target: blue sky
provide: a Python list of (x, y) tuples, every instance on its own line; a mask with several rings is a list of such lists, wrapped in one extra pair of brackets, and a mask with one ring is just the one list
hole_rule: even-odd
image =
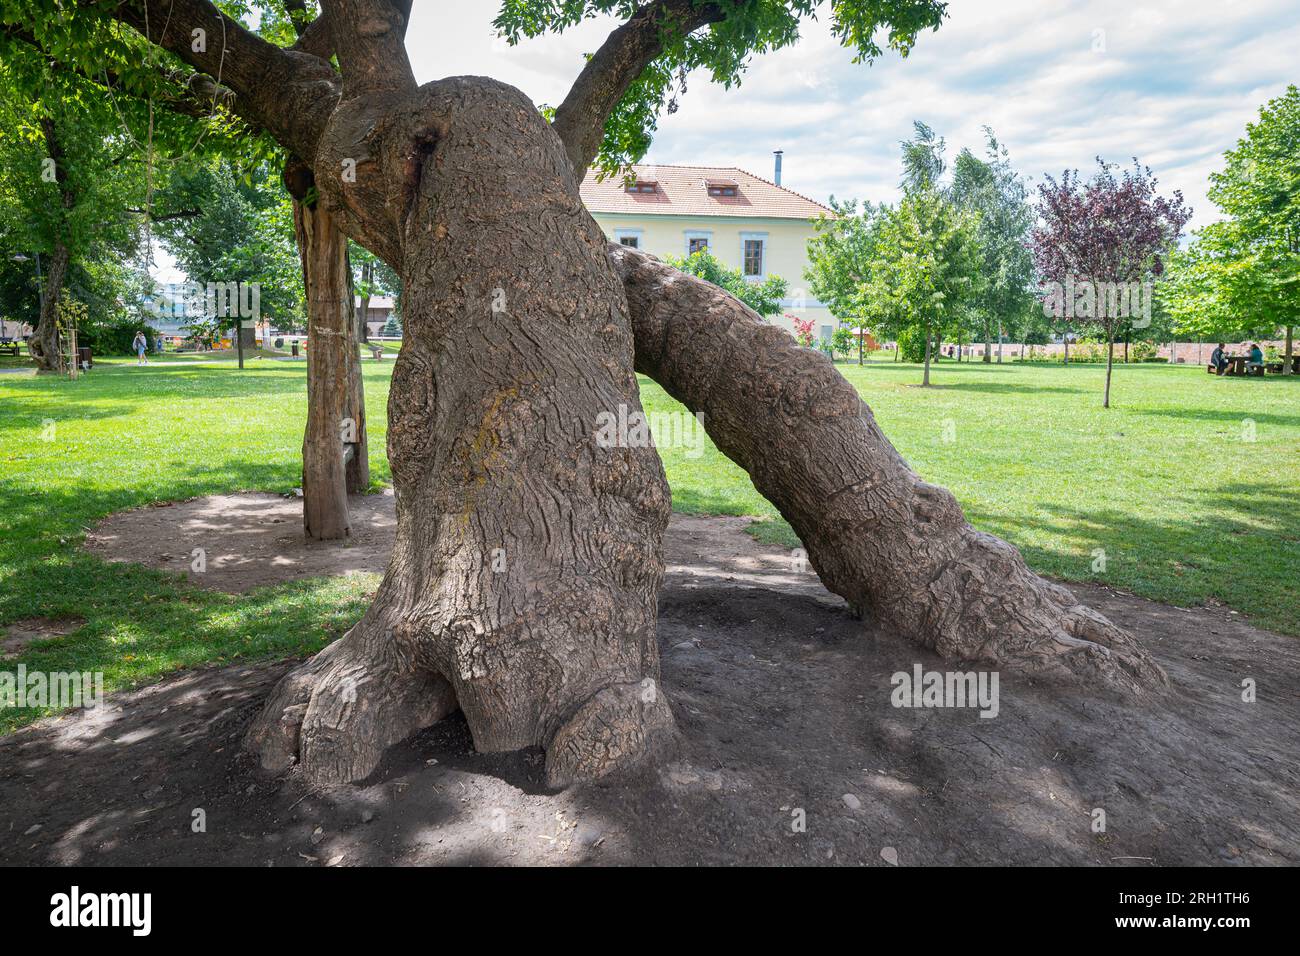
[[(854, 65), (823, 23), (809, 22), (798, 45), (754, 60), (740, 88), (726, 91), (694, 76), (677, 114), (663, 118), (648, 162), (738, 166), (770, 178), (773, 148), (785, 150), (785, 185), (822, 202), (830, 195), (885, 200), (897, 197), (898, 145), (920, 118), (947, 139), (950, 158), (963, 146), (982, 147), (981, 126), (990, 125), (1009, 149), (1016, 167), (1036, 180), (1067, 168), (1091, 169), (1098, 154), (1112, 162), (1128, 162), (1135, 156), (1155, 170), (1164, 192), (1179, 188), (1195, 210), (1192, 228), (1216, 218), (1205, 194), (1208, 176), (1264, 102), (1300, 79), (1300, 0), (1189, 0), (1149, 3), (1108, 0), (953, 0), (944, 26), (922, 36), (908, 59), (889, 53), (872, 65)], [(407, 46), (419, 81), (460, 74), (490, 75), (517, 86), (539, 103), (556, 104), (613, 23), (592, 21), (562, 35), (532, 40), (513, 48), (494, 38), (490, 25), (498, 5), (490, 0), (416, 3)]]

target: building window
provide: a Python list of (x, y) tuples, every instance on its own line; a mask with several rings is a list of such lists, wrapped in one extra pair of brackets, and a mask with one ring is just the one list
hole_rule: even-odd
[(705, 184), (708, 195), (712, 197), (736, 197), (738, 194), (738, 183), (732, 180), (724, 179), (716, 179), (712, 180), (706, 180)]
[(642, 248), (642, 234), (643, 230), (639, 229), (626, 228), (614, 229), (614, 238), (617, 243), (630, 248), (638, 249)]
[(703, 251), (707, 252), (711, 251), (712, 241), (712, 230), (684, 230), (685, 244), (685, 251), (687, 256)]
[(655, 193), (657, 183), (649, 181), (636, 181), (625, 187), (627, 193)]
[(741, 244), (740, 248), (742, 273), (746, 278), (761, 279), (766, 276), (766, 244), (768, 236), (767, 232), (742, 232), (740, 236)]

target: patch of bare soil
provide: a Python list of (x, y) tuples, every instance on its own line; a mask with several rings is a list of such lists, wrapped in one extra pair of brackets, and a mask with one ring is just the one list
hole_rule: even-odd
[(302, 500), (298, 497), (259, 493), (220, 495), (120, 512), (101, 521), (87, 536), (85, 547), (109, 561), (135, 563), (185, 574), (196, 586), (236, 593), (293, 579), (385, 571), (396, 525), (395, 500), (390, 490), (382, 494), (349, 497), (349, 509), (352, 528), (350, 537), (342, 542), (309, 542), (303, 533)]
[(0, 632), (0, 659), (11, 659), (17, 657), (25, 646), (33, 642), (65, 636), (74, 632), (85, 623), (83, 619), (72, 616), (55, 618), (38, 617), (21, 620), (10, 624)]
[[(196, 670), (133, 693), (115, 695), (100, 709), (43, 722), (0, 740), (0, 861), (7, 863), (333, 865), (487, 863), (572, 864), (971, 864), (1230, 865), (1300, 863), (1300, 774), (1295, 729), (1300, 723), (1300, 644), (1215, 609), (1180, 610), (1094, 587), (1076, 589), (1083, 599), (1139, 635), (1171, 675), (1171, 691), (1134, 701), (1084, 689), (1057, 687), (1002, 673), (998, 716), (983, 719), (975, 709), (904, 709), (891, 706), (891, 674), (950, 665), (857, 619), (783, 550), (756, 543), (743, 533), (744, 520), (675, 517), (669, 531), (659, 631), (665, 689), (682, 732), (678, 751), (665, 762), (613, 780), (558, 793), (545, 790), (540, 752), (476, 754), (459, 714), (405, 741), (360, 785), (312, 791), (294, 774), (267, 779), (239, 749), (240, 737), (287, 662)], [(1242, 702), (1242, 680), (1257, 681), (1258, 701)], [(193, 503), (142, 513), (186, 515)], [(304, 549), (280, 548), (280, 557), (305, 562)], [(275, 563), (256, 572), (264, 582), (275, 579)], [(225, 540), (214, 522), (208, 541)]]

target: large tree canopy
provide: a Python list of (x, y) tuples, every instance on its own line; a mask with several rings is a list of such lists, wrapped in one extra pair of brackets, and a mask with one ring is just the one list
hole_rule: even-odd
[(1174, 258), (1166, 298), (1182, 332), (1210, 338), (1270, 337), (1285, 329), (1286, 345), (1285, 372), (1290, 372), (1294, 330), (1300, 323), (1300, 88), (1291, 85), (1285, 94), (1262, 107), (1259, 120), (1247, 126), (1246, 135), (1224, 156), (1224, 168), (1212, 175), (1209, 196), (1224, 212), (1225, 219), (1203, 228), (1190, 248)]
[[(387, 438), (399, 519), (391, 562), (371, 607), (349, 633), (284, 678), (246, 738), (268, 769), (300, 765), (315, 782), (357, 780), (372, 772), (387, 747), (459, 707), (482, 751), (545, 747), (547, 780), (559, 786), (634, 764), (671, 743), (676, 722), (660, 687), (655, 618), (670, 500), (661, 461), (639, 426), (605, 441), (606, 423), (643, 421), (636, 372), (652, 376), (702, 420), (712, 440), (788, 518), (826, 585), (880, 625), (947, 658), (985, 661), (1049, 677), (1095, 682), (1132, 692), (1164, 684), (1164, 675), (1133, 637), (1028, 570), (1015, 548), (970, 526), (952, 493), (924, 482), (886, 440), (870, 411), (825, 355), (803, 348), (720, 288), (625, 247), (611, 246), (582, 205), (577, 184), (603, 148), (607, 169), (637, 158), (677, 75), (702, 66), (722, 83), (737, 83), (749, 55), (793, 43), (801, 19), (823, 12), (855, 58), (868, 60), (889, 46), (906, 53), (920, 31), (938, 25), (944, 5), (923, 0), (650, 0), (646, 2), (507, 2), (497, 23), (508, 37), (536, 35), (606, 12), (622, 20), (581, 70), (550, 123), (521, 91), (480, 76), (416, 84), (403, 41), (410, 7), (402, 0), (326, 0), (314, 21), (301, 4), (282, 8), (293, 32), (258, 34), (204, 0), (124, 0), (47, 8), (32, 0), (3, 0), (6, 22), (21, 21), (38, 42), (79, 57), (95, 31), (119, 37), (115, 19), (230, 91), (229, 108), (270, 135), (305, 168), (289, 167), (309, 296), (346, 286), (346, 246), (310, 239), (337, 228), (391, 265), (402, 280), (404, 341), (391, 378)], [(934, 303), (951, 301), (957, 277), (928, 260), (903, 277)], [(939, 220), (918, 200), (916, 223)]]

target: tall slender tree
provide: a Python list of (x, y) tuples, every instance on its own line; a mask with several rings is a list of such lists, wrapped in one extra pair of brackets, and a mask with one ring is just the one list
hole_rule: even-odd
[(978, 216), (961, 209), (932, 186), (921, 186), (908, 193), (897, 207), (889, 211), (882, 224), (877, 269), (887, 309), (905, 318), (903, 332), (923, 337), (923, 386), (929, 387), (932, 356), (936, 336), (965, 322), (968, 310), (986, 284), (981, 272), (982, 256), (977, 234)]
[(997, 337), (999, 362), (1004, 329), (1011, 323), (1017, 323), (1036, 305), (1034, 264), (1029, 248), (1029, 231), (1035, 220), (1026, 182), (1013, 168), (1006, 147), (998, 141), (992, 129), (985, 127), (985, 158), (976, 157), (969, 149), (963, 149), (954, 164), (950, 194), (957, 207), (975, 212), (978, 217), (976, 235), (981, 250), (983, 283), (972, 304), (972, 314), (980, 328), (985, 346), (983, 360), (987, 363), (993, 360), (991, 342)]

